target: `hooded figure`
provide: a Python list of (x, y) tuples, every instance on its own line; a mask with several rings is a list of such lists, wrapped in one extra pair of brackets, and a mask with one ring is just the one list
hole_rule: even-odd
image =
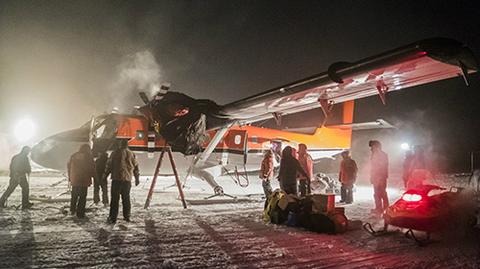
[(310, 180), (313, 176), (313, 161), (312, 157), (308, 154), (307, 150), (307, 146), (304, 144), (299, 144), (298, 149), (298, 160), (301, 166), (306, 173), (307, 173), (308, 177), (303, 176), (302, 174), (298, 174), (300, 196), (306, 196), (306, 195), (311, 193), (310, 186)]
[(87, 191), (92, 182), (92, 178), (96, 177), (95, 165), (90, 147), (88, 144), (83, 144), (80, 148), (78, 152), (74, 153), (71, 157), (68, 163), (68, 176), (72, 187), (70, 209), (71, 215), (76, 214), (79, 219), (85, 217), (85, 211)]
[(270, 182), (273, 177), (274, 173), (273, 153), (272, 150), (267, 150), (262, 161), (259, 177), (262, 179), (262, 185), (264, 192), (265, 196), (267, 199), (271, 195), (272, 191), (271, 183)]
[(372, 213), (376, 213), (381, 214), (389, 205), (388, 196), (386, 191), (388, 174), (388, 155), (382, 151), (382, 146), (380, 142), (376, 140), (373, 140), (368, 143), (371, 149), (371, 154), (370, 163), (371, 167), (370, 172), (370, 179), (372, 186), (373, 184), (374, 191), (375, 209), (372, 210)]
[(280, 186), (282, 190), (288, 194), (293, 194), (297, 195), (297, 172), (304, 176), (309, 180), (309, 176), (304, 170), (301, 166), (298, 160), (293, 156), (292, 151), (292, 147), (286, 146), (282, 152), (282, 156), (280, 164), (279, 176), (278, 177), (280, 182)]
[(111, 193), (110, 214), (108, 220), (111, 223), (115, 223), (117, 219), (118, 214), (120, 195), (122, 199), (123, 213), (124, 218), (127, 222), (130, 221), (130, 212), (131, 208), (130, 197), (131, 183), (133, 176), (135, 179), (135, 185), (139, 185), (139, 170), (136, 158), (133, 152), (128, 149), (128, 140), (118, 140), (118, 148), (112, 152), (107, 162), (104, 178), (111, 174), (112, 183), (111, 186)]
[(27, 179), (27, 175), (29, 176), (31, 172), (31, 168), (28, 156), (31, 150), (29, 146), (24, 146), (20, 152), (12, 158), (10, 165), (10, 177), (9, 186), (0, 199), (0, 207), (5, 207), (5, 203), (10, 195), (11, 195), (17, 186), (20, 185), (22, 189), (22, 209), (26, 209), (30, 208), (33, 204), (29, 202), (29, 184)]
[(343, 159), (340, 164), (339, 179), (341, 183), (341, 202), (345, 202), (345, 203), (349, 204), (353, 202), (353, 191), (352, 193), (353, 186), (356, 180), (358, 170), (356, 162), (350, 157), (350, 151), (343, 151), (341, 155)]

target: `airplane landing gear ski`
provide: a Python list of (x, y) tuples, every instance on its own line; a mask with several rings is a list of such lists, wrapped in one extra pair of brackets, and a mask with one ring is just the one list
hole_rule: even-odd
[(237, 197), (224, 193), (223, 188), (221, 186), (218, 186), (214, 187), (214, 194), (210, 196), (203, 198), (206, 200), (216, 197), (222, 196), (226, 196), (232, 198), (232, 199), (236, 199)]

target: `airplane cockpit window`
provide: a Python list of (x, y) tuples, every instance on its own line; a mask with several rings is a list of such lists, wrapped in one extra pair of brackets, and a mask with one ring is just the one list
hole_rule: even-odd
[(116, 121), (115, 119), (110, 117), (105, 117), (107, 118), (98, 118), (96, 119), (96, 123), (94, 129), (94, 137), (97, 139), (109, 139), (115, 137), (116, 131)]
[(95, 138), (99, 138), (102, 137), (103, 133), (105, 130), (105, 125), (101, 125), (95, 132)]

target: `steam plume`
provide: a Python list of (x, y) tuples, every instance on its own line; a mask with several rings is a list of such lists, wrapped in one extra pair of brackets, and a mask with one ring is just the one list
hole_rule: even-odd
[(148, 50), (144, 50), (136, 53), (125, 56), (121, 62), (117, 67), (117, 78), (113, 86), (113, 91), (115, 95), (113, 99), (115, 106), (119, 106), (122, 107), (127, 104), (132, 94), (136, 94), (141, 91), (145, 91), (151, 95), (153, 95), (160, 89), (159, 85), (162, 77), (161, 67), (157, 62), (154, 55)]

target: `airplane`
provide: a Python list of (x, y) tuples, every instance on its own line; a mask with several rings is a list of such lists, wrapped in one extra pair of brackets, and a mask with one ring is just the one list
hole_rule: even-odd
[[(94, 117), (80, 128), (53, 135), (39, 142), (32, 150), (32, 160), (41, 165), (53, 169), (64, 170), (69, 157), (83, 143), (91, 143), (94, 153), (111, 150), (116, 139), (129, 139), (129, 148), (137, 153), (143, 175), (153, 171), (156, 163), (155, 154), (167, 146), (173, 149), (175, 162), (187, 175), (193, 175), (206, 181), (212, 188), (215, 195), (224, 195), (223, 188), (214, 180), (218, 176), (233, 171), (238, 175), (237, 166), (243, 166), (244, 172), (258, 169), (264, 151), (272, 149), (277, 152), (287, 145), (306, 144), (314, 160), (337, 155), (351, 146), (352, 130), (369, 126), (388, 127), (388, 123), (381, 121), (373, 123), (353, 123), (354, 100), (378, 94), (381, 102), (386, 105), (386, 93), (455, 77), (463, 77), (467, 87), (469, 75), (479, 70), (472, 52), (460, 42), (445, 38), (433, 38), (420, 41), (351, 63), (343, 62), (334, 63), (324, 72), (224, 105), (219, 105), (210, 100), (195, 99), (181, 93), (169, 90), (168, 86), (163, 86), (157, 94), (150, 98), (144, 93), (139, 94), (145, 105), (137, 108), (136, 114), (123, 114), (113, 113)], [(283, 118), (315, 109), (324, 116), (317, 128), (310, 133), (260, 127), (260, 122), (273, 119), (280, 126)]]

